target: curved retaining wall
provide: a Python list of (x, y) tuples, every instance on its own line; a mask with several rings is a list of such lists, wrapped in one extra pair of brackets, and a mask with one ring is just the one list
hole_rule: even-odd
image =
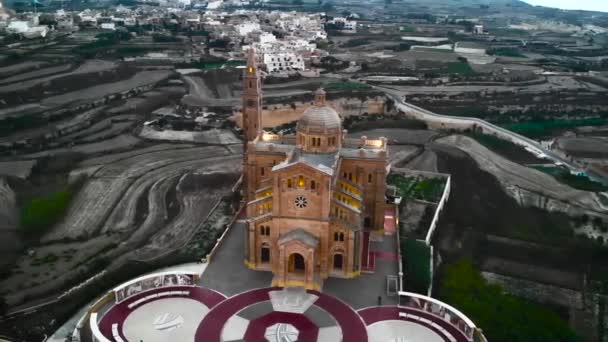
[(457, 329), (465, 335), (469, 341), (487, 341), (481, 330), (465, 315), (455, 308), (436, 299), (415, 293), (400, 291), (399, 294), (399, 307), (420, 311), (434, 316), (448, 323)]

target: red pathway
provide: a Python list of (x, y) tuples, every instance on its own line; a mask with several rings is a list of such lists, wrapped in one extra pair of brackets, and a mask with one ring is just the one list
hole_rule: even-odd
[(395, 217), (396, 213), (395, 208), (388, 208), (390, 209), (385, 209), (384, 216), (384, 228), (385, 234), (387, 234), (391, 235), (395, 233), (396, 229), (396, 219)]
[(396, 253), (380, 251), (376, 251), (374, 252), (373, 253), (374, 257), (378, 259), (391, 260), (398, 260), (398, 256)]

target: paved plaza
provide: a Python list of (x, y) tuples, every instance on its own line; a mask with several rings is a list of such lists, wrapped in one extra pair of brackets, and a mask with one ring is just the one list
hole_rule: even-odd
[(374, 306), (356, 311), (353, 307), (330, 295), (312, 290), (270, 287), (246, 291), (228, 298), (212, 290), (200, 287), (177, 286), (160, 290), (147, 291), (131, 297), (115, 305), (106, 312), (99, 323), (100, 332), (105, 336), (112, 336), (108, 341), (121, 342), (153, 342), (176, 341), (211, 342), (272, 342), (276, 341), (285, 342), (295, 341), (304, 342), (334, 342), (338, 341), (359, 342), (421, 341), (430, 342), (463, 342), (468, 340), (460, 331), (447, 321), (427, 312), (412, 308), (393, 306)]
[[(397, 296), (387, 296), (387, 276), (398, 276), (398, 261), (395, 254), (397, 248), (396, 235), (382, 235), (372, 234), (370, 249), (370, 253), (375, 261), (373, 273), (363, 273), (357, 278), (329, 278), (324, 281), (322, 292), (336, 297), (348, 303), (356, 309), (378, 305), (378, 295), (383, 305), (397, 305)], [(229, 296), (249, 290), (271, 286), (272, 280), (272, 273), (249, 270), (244, 263), (245, 224), (237, 221), (227, 234), (218, 253), (215, 255), (203, 274), (200, 285), (213, 289)]]

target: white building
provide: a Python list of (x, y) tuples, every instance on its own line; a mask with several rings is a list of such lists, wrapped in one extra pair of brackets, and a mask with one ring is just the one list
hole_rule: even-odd
[(112, 30), (112, 31), (116, 30), (116, 25), (113, 21), (112, 23), (101, 23), (100, 28), (106, 30)]
[(43, 39), (47, 35), (50, 30), (47, 26), (42, 26), (38, 25), (38, 17), (34, 17), (31, 21), (20, 20), (16, 20), (10, 21), (6, 29), (7, 32), (16, 34), (20, 34), (27, 38), (37, 38), (42, 37)]
[(15, 20), (10, 22), (9, 22), (8, 26), (6, 29), (7, 32), (21, 34), (25, 33), (29, 28), (31, 24), (27, 21), (23, 20)]
[(481, 35), (484, 34), (484, 26), (482, 25), (474, 25), (473, 30), (473, 34)]
[(238, 24), (235, 28), (239, 36), (245, 36), (252, 32), (256, 31), (260, 31), (260, 24), (256, 22), (243, 22), (245, 23)]
[(302, 57), (293, 53), (276, 53), (274, 54), (264, 54), (263, 58), (263, 62), (265, 65), (268, 73), (283, 73), (295, 71), (304, 70), (305, 68), (304, 61)]
[(357, 29), (357, 21), (351, 20), (347, 18), (343, 17), (336, 17), (331, 20), (330, 19), (327, 23), (333, 24), (342, 25), (342, 29), (339, 31), (346, 33), (355, 33), (357, 32), (356, 27)]
[(483, 55), (485, 55), (486, 51), (486, 48), (478, 44), (471, 42), (457, 42), (454, 48), (454, 52), (461, 54)]
[(260, 34), (259, 39), (259, 43), (262, 44), (269, 43), (273, 43), (277, 41), (276, 37), (274, 34), (266, 32), (264, 32)]
[(217, 0), (219, 1), (212, 1), (208, 2), (207, 7), (208, 10), (213, 10), (218, 9), (222, 6), (223, 2), (222, 0)]

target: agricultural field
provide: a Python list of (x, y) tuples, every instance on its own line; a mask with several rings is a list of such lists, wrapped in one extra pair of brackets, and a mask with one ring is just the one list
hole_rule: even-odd
[[(10, 276), (0, 282), (0, 288), (9, 304), (14, 305), (27, 302), (29, 298), (36, 298), (73, 282), (96, 269), (102, 268), (111, 269), (129, 260), (152, 260), (163, 254), (168, 254), (186, 244), (198, 228), (193, 222), (203, 222), (215, 203), (229, 192), (237, 177), (242, 157), (221, 146), (201, 147), (185, 147), (166, 145), (155, 149), (149, 148), (122, 154), (113, 158), (85, 160), (71, 171), (86, 179), (80, 189), (75, 192), (65, 215), (46, 233), (41, 236), (39, 243), (29, 246), (36, 254), (20, 257), (10, 272)], [(52, 197), (42, 203), (44, 208), (61, 202)]]

